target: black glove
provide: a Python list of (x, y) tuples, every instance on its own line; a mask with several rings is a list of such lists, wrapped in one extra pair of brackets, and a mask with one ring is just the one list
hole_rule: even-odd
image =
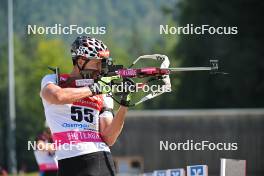
[[(124, 88), (122, 93), (121, 96), (121, 100), (120, 104), (123, 106), (129, 107), (130, 105), (131, 96), (131, 92), (129, 92), (129, 87), (132, 88), (136, 88), (134, 86), (135, 84), (133, 80), (129, 78), (125, 78), (123, 82), (123, 84)], [(134, 89), (132, 89), (133, 92)]]
[(89, 86), (90, 89), (93, 94), (93, 95), (102, 94), (106, 94), (111, 92), (112, 91), (110, 86), (111, 78), (112, 77), (104, 77), (102, 78), (95, 83)]

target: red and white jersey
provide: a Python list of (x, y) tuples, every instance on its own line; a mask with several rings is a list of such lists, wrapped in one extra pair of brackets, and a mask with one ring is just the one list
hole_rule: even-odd
[[(101, 151), (106, 151), (110, 152), (109, 148), (103, 140), (100, 134), (99, 129), (99, 119), (107, 117), (113, 117), (113, 114), (109, 111), (103, 111), (102, 112), (103, 108), (113, 109), (113, 99), (105, 95), (98, 95), (90, 97), (84, 98), (71, 104), (65, 104), (61, 105), (51, 104), (42, 98), (47, 123), (51, 130), (53, 139), (58, 148), (57, 147), (56, 155), (58, 160), (77, 156), (90, 153)], [(51, 74), (46, 76), (42, 79), (41, 86), (42, 90), (46, 85), (50, 84), (56, 84), (56, 74)], [(70, 75), (64, 74), (60, 76), (60, 81), (65, 81)], [(68, 87), (76, 87), (75, 83)]]
[[(58, 163), (57, 161), (54, 153), (50, 153), (49, 151), (45, 150), (35, 150), (34, 153), (37, 163), (39, 167), (39, 171), (47, 171), (58, 170)], [(47, 144), (51, 144), (53, 142), (50, 135), (48, 136), (43, 133), (36, 138), (36, 141), (42, 141)]]
[(34, 154), (40, 171), (45, 171), (58, 170), (58, 164), (56, 159), (55, 156), (50, 154), (49, 152), (45, 151), (36, 150), (35, 152), (34, 150)]

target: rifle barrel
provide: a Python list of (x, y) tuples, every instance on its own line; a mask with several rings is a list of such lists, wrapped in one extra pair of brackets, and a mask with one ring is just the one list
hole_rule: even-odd
[(212, 70), (216, 70), (214, 68), (210, 67), (180, 67), (178, 68), (168, 68), (168, 70), (170, 70), (172, 72), (188, 71), (207, 71), (208, 69), (208, 71)]

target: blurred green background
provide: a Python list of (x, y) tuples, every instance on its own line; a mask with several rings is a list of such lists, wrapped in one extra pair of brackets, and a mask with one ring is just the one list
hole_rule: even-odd
[[(143, 54), (151, 54), (158, 53), (168, 55), (173, 66), (199, 66), (208, 65), (208, 59), (218, 59), (223, 70), (230, 73), (228, 76), (218, 75), (213, 76), (206, 73), (196, 73), (180, 74), (172, 77), (173, 92), (146, 103), (135, 109), (176, 109), (199, 108), (230, 108), (263, 107), (264, 103), (264, 63), (262, 47), (264, 39), (262, 25), (261, 12), (264, 6), (264, 2), (260, 0), (224, 0), (220, 1), (208, 0), (163, 0), (144, 1), (100, 0), (96, 1), (86, 0), (66, 0), (62, 1), (44, 0), (14, 0), (15, 64), (17, 127), (16, 131), (18, 168), (26, 167), (28, 171), (37, 169), (32, 151), (26, 151), (28, 140), (34, 140), (35, 136), (44, 128), (44, 116), (43, 109), (39, 95), (41, 78), (46, 74), (50, 73), (46, 66), (59, 66), (64, 73), (70, 71), (71, 67), (70, 45), (77, 35), (30, 35), (26, 34), (27, 25), (52, 26), (57, 23), (66, 26), (72, 24), (76, 24), (80, 26), (106, 26), (106, 34), (93, 36), (104, 41), (110, 49), (111, 55), (118, 64), (130, 65), (135, 58)], [(7, 0), (1, 0), (0, 5), (0, 76), (1, 80), (0, 89), (0, 146), (0, 165), (6, 166), (6, 144), (5, 140), (6, 132), (6, 121), (8, 114), (8, 90), (7, 27)], [(159, 25), (167, 25), (174, 26), (184, 26), (188, 24), (200, 25), (207, 24), (214, 26), (238, 26), (238, 35), (159, 35)]]

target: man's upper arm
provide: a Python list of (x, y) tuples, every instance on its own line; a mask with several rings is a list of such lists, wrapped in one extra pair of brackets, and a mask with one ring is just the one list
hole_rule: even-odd
[(104, 101), (103, 103), (103, 107), (102, 111), (101, 111), (99, 116), (100, 122), (100, 131), (104, 130), (108, 125), (110, 125), (114, 117), (113, 108), (114, 104), (113, 106), (113, 99), (110, 97), (105, 96), (107, 95), (103, 95), (104, 97), (103, 96)]
[(103, 98), (103, 107), (100, 113), (99, 117), (102, 118), (110, 117), (113, 118), (114, 116), (113, 110), (114, 106), (113, 100), (112, 97), (109, 96), (104, 94), (103, 96), (102, 94)]
[(51, 83), (56, 84), (56, 75), (54, 74), (50, 74), (45, 76), (44, 76), (41, 82), (41, 90), (47, 85)]
[(58, 90), (62, 89), (60, 87), (56, 85), (56, 75), (54, 74), (50, 74), (52, 75), (47, 75), (42, 79), (41, 84), (41, 89), (40, 96), (50, 103), (54, 103), (55, 100), (56, 102), (56, 98), (55, 94)]

